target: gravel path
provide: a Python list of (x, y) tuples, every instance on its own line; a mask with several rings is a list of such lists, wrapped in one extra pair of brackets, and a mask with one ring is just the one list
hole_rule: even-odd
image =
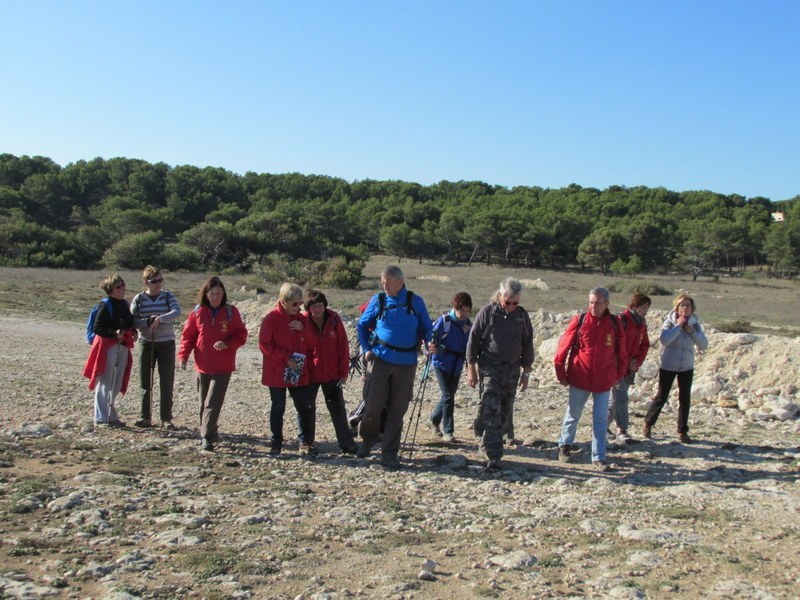
[[(318, 434), (324, 454), (312, 460), (301, 459), (294, 444), (279, 459), (268, 456), (268, 395), (259, 382), (261, 358), (254, 337), (241, 352), (221, 420), (222, 443), (213, 455), (199, 450), (193, 374), (177, 373), (175, 414), (178, 431), (121, 429), (96, 430), (91, 426), (92, 398), (80, 374), (87, 351), (80, 324), (39, 321), (19, 316), (0, 316), (0, 597), (129, 598), (669, 598), (794, 598), (800, 596), (796, 562), (799, 547), (798, 420), (792, 406), (797, 406), (797, 344), (792, 340), (774, 344), (784, 352), (776, 362), (770, 340), (718, 336), (712, 342), (720, 352), (703, 357), (698, 367), (699, 397), (692, 413), (693, 445), (679, 445), (672, 434), (675, 411), (665, 412), (654, 439), (611, 445), (612, 472), (594, 472), (588, 456), (589, 422), (584, 415), (578, 437), (581, 449), (571, 464), (556, 462), (554, 446), (565, 404), (565, 392), (549, 375), (548, 348), (567, 315), (532, 314), (537, 330), (539, 388), (526, 392), (518, 401), (515, 423), (523, 445), (508, 448), (501, 472), (484, 471), (468, 428), (477, 404), (477, 393), (463, 385), (456, 402), (456, 444), (445, 445), (420, 423), (414, 455), (398, 473), (384, 470), (377, 462), (339, 456), (325, 408), (318, 401)], [(138, 392), (135, 379), (128, 395), (117, 402), (123, 419), (131, 423), (137, 418)], [(633, 424), (639, 426), (651, 382), (644, 380), (632, 406)], [(355, 405), (361, 386), (354, 380), (347, 387), (348, 406)], [(422, 417), (433, 407), (435, 384), (429, 381)], [(288, 409), (285, 431), (294, 432), (294, 412)], [(767, 372), (766, 361), (794, 373)]]

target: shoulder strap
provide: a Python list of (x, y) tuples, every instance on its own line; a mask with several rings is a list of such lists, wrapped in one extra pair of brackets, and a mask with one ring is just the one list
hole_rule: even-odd
[(481, 347), (484, 343), (488, 337), (491, 330), (493, 330), (494, 324), (494, 318), (496, 313), (497, 307), (497, 303), (492, 303), (487, 320), (487, 322), (484, 328), (483, 334), (481, 338)]
[(378, 313), (375, 320), (379, 320), (383, 318), (386, 308), (386, 293), (381, 291), (378, 295), (378, 300), (379, 308)]
[(414, 296), (414, 294), (411, 290), (407, 290), (406, 305), (407, 313), (410, 314), (416, 314), (414, 310), (412, 305), (412, 301)]
[[(228, 303), (225, 304), (228, 321), (232, 321), (232, 306)], [(193, 312), (198, 313), (202, 305), (198, 304), (197, 304), (193, 310)]]

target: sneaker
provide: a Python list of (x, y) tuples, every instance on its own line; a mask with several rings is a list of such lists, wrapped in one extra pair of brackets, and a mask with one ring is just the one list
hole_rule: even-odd
[(434, 434), (442, 438), (443, 434), (440, 427), (440, 426), (429, 419), (428, 422), (428, 428), (432, 430)]
[(367, 458), (370, 454), (370, 448), (367, 444), (362, 442), (359, 446), (356, 452), (356, 458)]
[(593, 465), (595, 469), (602, 472), (606, 472), (610, 470), (610, 466), (608, 465), (606, 461), (593, 461)]
[(319, 451), (314, 444), (302, 444), (300, 448), (300, 454), (303, 456), (308, 456), (313, 457), (319, 455)]
[(108, 425), (111, 427), (118, 428), (124, 428), (126, 425), (123, 421), (119, 420), (112, 420), (114, 421), (109, 421)]
[(558, 460), (561, 462), (568, 463), (570, 460), (570, 450), (568, 446), (564, 445), (559, 446), (558, 455)]
[(104, 428), (110, 427), (110, 423), (108, 422), (95, 422), (95, 427)]
[(643, 437), (647, 439), (651, 439), (652, 435), (651, 426), (645, 422), (643, 425), (642, 433)]
[(688, 434), (688, 433), (684, 432), (679, 434), (679, 439), (681, 443), (686, 444), (691, 444), (692, 440)]
[(443, 433), (442, 437), (443, 441), (447, 443), (451, 443), (455, 442), (455, 438), (453, 434), (451, 433)]
[(167, 430), (170, 431), (174, 431), (178, 428), (169, 420), (162, 422), (162, 427)]
[(144, 419), (144, 418), (135, 422), (134, 425), (135, 427), (144, 428), (151, 428), (152, 426), (152, 421), (149, 419)]
[(501, 463), (499, 459), (491, 459), (487, 461), (485, 466), (486, 470), (491, 471), (495, 471), (500, 469)]

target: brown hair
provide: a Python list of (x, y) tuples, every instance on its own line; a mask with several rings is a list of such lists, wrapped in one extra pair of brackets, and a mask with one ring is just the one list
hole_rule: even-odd
[(208, 308), (211, 308), (210, 303), (207, 298), (207, 294), (209, 290), (215, 287), (220, 287), (223, 291), (223, 297), (220, 306), (227, 304), (227, 295), (225, 287), (221, 280), (218, 276), (212, 276), (204, 283), (200, 290), (197, 303)]
[(455, 294), (452, 300), (452, 304), (453, 308), (457, 309), (462, 308), (473, 308), (473, 303), (471, 297), (468, 293), (464, 292), (460, 292)]
[(307, 312), (310, 306), (316, 304), (320, 302), (323, 303), (324, 307), (327, 308), (328, 304), (326, 296), (321, 292), (317, 290), (310, 289), (306, 291), (304, 301), (304, 308)]
[(644, 294), (636, 293), (631, 296), (630, 301), (628, 307), (632, 310), (645, 305), (651, 305), (652, 303), (650, 297)]
[(114, 289), (120, 284), (124, 284), (125, 282), (121, 275), (116, 272), (114, 272), (103, 280), (100, 284), (100, 288), (107, 294), (110, 295)]

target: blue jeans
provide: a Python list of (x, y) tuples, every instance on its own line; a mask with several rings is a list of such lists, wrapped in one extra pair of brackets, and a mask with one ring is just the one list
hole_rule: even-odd
[(608, 406), (610, 391), (598, 392), (590, 392), (569, 385), (569, 402), (558, 444), (560, 446), (570, 445), (574, 443), (578, 422), (590, 394), (593, 398), (592, 431), (592, 461), (606, 461), (606, 434), (608, 423)]
[(271, 403), (270, 414), (271, 443), (273, 447), (281, 448), (283, 444), (283, 423), (286, 404), (287, 388), (296, 408), (300, 444), (305, 445), (313, 445), (315, 436), (315, 407), (312, 403), (309, 386), (287, 387), (269, 387)]
[(629, 396), (628, 391), (630, 386), (633, 381), (633, 374), (630, 376), (625, 376), (618, 381), (612, 389), (612, 396), (609, 404), (608, 417), (609, 428), (612, 422), (616, 422), (617, 426), (621, 433), (627, 433), (629, 425)]
[(459, 385), (461, 372), (454, 374), (449, 374), (444, 372), (437, 367), (434, 367), (434, 374), (440, 389), (440, 399), (438, 403), (431, 414), (430, 419), (435, 425), (441, 424), (443, 432), (447, 434), (453, 434), (454, 430), (454, 411), (455, 395)]

